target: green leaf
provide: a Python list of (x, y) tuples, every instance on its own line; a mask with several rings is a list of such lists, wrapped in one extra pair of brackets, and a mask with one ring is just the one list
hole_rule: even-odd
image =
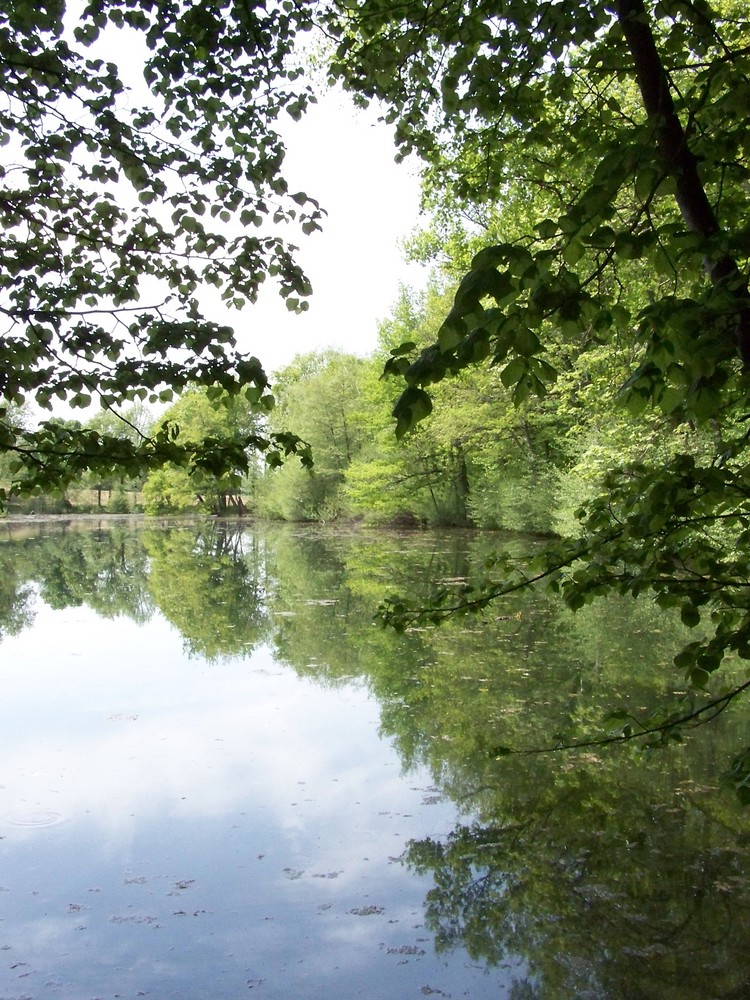
[(532, 331), (522, 327), (516, 334), (514, 344), (516, 352), (524, 357), (529, 357), (541, 349), (541, 343), (538, 336)]
[(578, 263), (585, 253), (585, 248), (582, 242), (577, 239), (571, 239), (563, 250), (563, 258), (567, 264), (572, 265)]
[(391, 357), (399, 357), (410, 354), (415, 350), (417, 345), (412, 341), (409, 341), (402, 344), (398, 347), (390, 351)]
[(546, 219), (537, 225), (537, 231), (542, 239), (548, 240), (554, 238), (558, 233), (558, 224), (550, 219)]
[(396, 439), (401, 439), (405, 434), (414, 429), (418, 422), (427, 417), (432, 411), (432, 401), (429, 395), (422, 389), (412, 386), (404, 391), (394, 407), (393, 414), (397, 421), (396, 430)]
[(683, 624), (692, 629), (700, 623), (700, 612), (694, 605), (689, 604), (687, 605), (683, 605), (680, 613)]
[(527, 370), (527, 363), (525, 359), (521, 358), (513, 358), (505, 367), (501, 373), (501, 380), (504, 386), (510, 387), (518, 383), (524, 376)]

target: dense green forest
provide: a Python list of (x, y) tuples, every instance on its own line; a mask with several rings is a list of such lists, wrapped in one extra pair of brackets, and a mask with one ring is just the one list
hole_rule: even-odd
[(627, 376), (627, 358), (613, 359), (611, 351), (567, 356), (565, 376), (556, 380), (543, 400), (533, 397), (517, 405), (497, 370), (474, 368), (438, 388), (436, 414), (399, 442), (394, 435), (391, 413), (397, 391), (394, 378), (381, 378), (392, 347), (406, 341), (429, 345), (451, 299), (447, 279), (438, 272), (425, 293), (403, 289), (390, 317), (380, 325), (380, 349), (367, 359), (332, 350), (297, 357), (274, 377), (275, 409), (262, 419), (244, 399), (222, 396), (211, 400), (206, 389), (191, 388), (156, 421), (142, 404), (123, 411), (124, 421), (105, 411), (79, 426), (130, 438), (166, 423), (176, 425), (185, 440), (290, 428), (310, 443), (315, 463), (312, 471), (292, 461), (274, 470), (261, 461), (223, 475), (171, 465), (133, 479), (85, 474), (69, 485), (64, 495), (34, 497), (21, 509), (164, 513), (230, 513), (293, 521), (358, 520), (369, 525), (462, 526), (540, 533), (562, 532), (573, 524), (575, 511), (599, 489), (604, 473), (615, 464), (648, 460), (667, 462), (670, 455), (687, 448), (698, 454), (710, 447), (710, 435), (685, 427), (675, 430), (666, 419), (653, 416), (636, 428), (619, 401), (620, 386)]
[[(660, 608), (675, 608), (696, 637), (676, 652), (675, 663), (702, 699), (690, 721), (705, 722), (750, 685), (722, 681), (721, 665), (750, 656), (750, 463), (748, 459), (750, 395), (750, 29), (743, 0), (422, 1), (342, 0), (246, 4), (243, 0), (89, 0), (74, 18), (61, 2), (42, 6), (16, 0), (0, 12), (2, 183), (0, 384), (3, 499), (85, 486), (114, 509), (129, 507), (127, 487), (135, 483), (145, 510), (235, 508), (280, 517), (503, 527), (551, 534), (552, 540), (533, 560), (487, 559), (487, 577), (460, 592), (438, 585), (417, 600), (394, 594), (383, 603), (382, 619), (400, 631), (477, 609), (531, 584), (544, 581), (574, 610), (610, 593), (650, 594)], [(364, 359), (332, 354), (296, 359), (271, 383), (259, 360), (236, 351), (233, 329), (210, 319), (199, 292), (209, 287), (232, 310), (252, 305), (264, 280), (275, 282), (290, 311), (303, 311), (312, 287), (295, 259), (294, 241), (322, 226), (325, 212), (312, 193), (291, 189), (284, 175), (283, 121), (302, 118), (320, 86), (343, 86), (359, 105), (374, 104), (394, 130), (398, 157), (419, 157), (428, 223), (407, 250), (434, 270), (424, 295), (405, 290), (382, 326), (379, 353)], [(97, 397), (106, 412), (101, 423), (29, 418), (27, 404), (53, 411), (56, 399), (83, 410)], [(118, 38), (136, 46), (140, 69), (137, 88), (109, 56)], [(735, 762), (736, 787), (750, 801), (750, 747)], [(683, 716), (665, 716), (651, 727), (659, 740), (678, 738)], [(139, 403), (173, 404), (163, 418), (142, 426)]]

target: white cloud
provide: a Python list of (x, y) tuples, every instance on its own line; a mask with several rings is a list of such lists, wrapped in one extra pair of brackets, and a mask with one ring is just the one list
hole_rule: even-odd
[(242, 348), (256, 355), (270, 372), (289, 362), (294, 355), (331, 346), (365, 355), (376, 347), (378, 323), (388, 315), (401, 283), (422, 285), (426, 277), (422, 268), (405, 263), (401, 244), (420, 222), (420, 185), (414, 166), (396, 163), (391, 128), (378, 121), (375, 111), (357, 111), (345, 96), (331, 91), (289, 130), (285, 174), (292, 190), (300, 190), (317, 199), (328, 213), (322, 233), (300, 237), (298, 259), (314, 286), (309, 310), (300, 316), (289, 313), (272, 284), (268, 283), (258, 303), (226, 318), (236, 328)]

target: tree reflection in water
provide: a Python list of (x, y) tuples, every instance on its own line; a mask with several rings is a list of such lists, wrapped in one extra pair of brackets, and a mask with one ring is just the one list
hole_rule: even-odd
[(581, 733), (599, 724), (607, 709), (624, 705), (643, 712), (681, 682), (668, 662), (679, 625), (647, 603), (609, 601), (573, 617), (543, 596), (523, 594), (489, 621), (475, 619), (399, 636), (373, 625), (373, 610), (387, 591), (425, 588), (428, 579), (463, 580), (481, 569), (485, 540), (467, 533), (396, 535), (278, 527), (253, 530), (213, 520), (193, 527), (148, 527), (137, 531), (118, 523), (56, 529), (39, 523), (16, 539), (8, 531), (0, 549), (0, 635), (17, 633), (32, 621), (34, 589), (54, 608), (86, 603), (104, 617), (124, 615), (141, 622), (158, 612), (181, 631), (187, 652), (211, 661), (244, 655), (266, 643), (278, 661), (323, 685), (364, 682), (380, 702), (381, 733), (398, 749), (404, 768), (426, 764), (439, 794), (457, 803), (463, 820), (454, 829), (409, 843), (402, 861), (434, 881), (425, 901), (427, 921), (438, 952), (463, 947), (474, 961), (492, 966), (521, 955), (530, 975), (514, 987), (514, 999), (615, 998), (738, 998), (750, 995), (750, 822), (717, 780), (742, 732), (741, 706), (688, 743), (646, 756), (621, 749), (540, 756), (498, 757), (498, 746), (535, 747), (563, 733)]

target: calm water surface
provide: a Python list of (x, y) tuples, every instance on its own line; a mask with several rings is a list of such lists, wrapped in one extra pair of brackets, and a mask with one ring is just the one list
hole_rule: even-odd
[(0, 544), (0, 1000), (124, 998), (398, 998), (709, 998), (750, 996), (750, 819), (717, 784), (732, 751), (747, 736), (743, 712), (737, 710), (707, 737), (650, 757), (620, 751), (498, 759), (498, 746), (537, 747), (561, 734), (593, 731), (613, 706), (643, 711), (681, 683), (670, 663), (681, 629), (648, 604), (610, 602), (572, 617), (546, 598), (524, 598), (477, 619), (398, 637), (373, 625), (373, 609), (390, 590), (426, 592), (429, 579), (460, 580), (477, 570), (490, 540), (468, 535), (387, 535), (291, 529), (242, 529), (213, 522), (201, 526), (35, 525), (3, 532)]

